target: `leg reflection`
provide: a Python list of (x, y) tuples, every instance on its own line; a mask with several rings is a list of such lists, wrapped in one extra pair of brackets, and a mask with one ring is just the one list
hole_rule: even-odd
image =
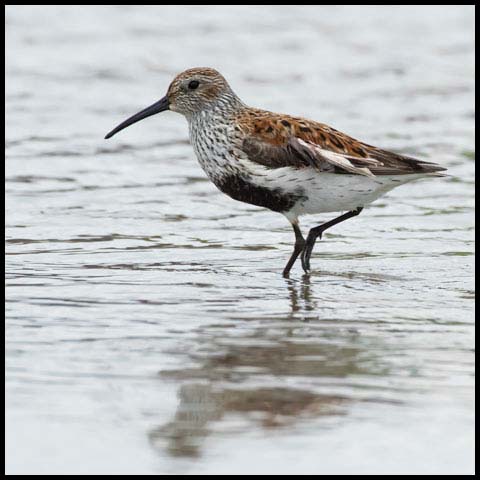
[(291, 308), (291, 312), (288, 319), (298, 318), (299, 315), (304, 314), (302, 320), (307, 321), (311, 320), (313, 318), (319, 318), (316, 316), (311, 317), (311, 313), (317, 310), (315, 301), (311, 294), (311, 280), (309, 274), (304, 274), (300, 280), (286, 279), (285, 280), (289, 293)]

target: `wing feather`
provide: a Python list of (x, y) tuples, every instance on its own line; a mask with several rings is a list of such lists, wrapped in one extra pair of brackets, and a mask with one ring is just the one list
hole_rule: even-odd
[(312, 168), (325, 172), (356, 174), (371, 177), (382, 175), (401, 175), (419, 173), (437, 173), (446, 169), (434, 163), (419, 160), (377, 148), (358, 141), (326, 125), (303, 119), (249, 108), (247, 117), (240, 119), (248, 128), (244, 131), (245, 135), (241, 148), (250, 160), (270, 168), (290, 167), (295, 168)]

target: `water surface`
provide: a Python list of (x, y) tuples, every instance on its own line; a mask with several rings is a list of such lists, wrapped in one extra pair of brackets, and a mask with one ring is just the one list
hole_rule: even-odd
[[(136, 7), (9, 6), (7, 10), (6, 169), (6, 313), (7, 473), (135, 473), (139, 474), (278, 473), (420, 473), (473, 473), (474, 295), (473, 269), (474, 135), (473, 7)], [(423, 181), (397, 188), (353, 219), (327, 232), (312, 256), (313, 273), (305, 277), (298, 264), (287, 281), (280, 274), (292, 248), (293, 234), (283, 216), (227, 199), (205, 178), (188, 143), (186, 122), (171, 111), (131, 127), (107, 142), (102, 137), (121, 120), (161, 98), (174, 74), (194, 65), (218, 68), (248, 105), (315, 118), (368, 142), (448, 166), (451, 177)], [(304, 217), (303, 230), (331, 218), (326, 216)]]

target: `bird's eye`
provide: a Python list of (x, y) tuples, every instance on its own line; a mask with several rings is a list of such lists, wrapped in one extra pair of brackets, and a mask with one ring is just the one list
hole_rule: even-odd
[(193, 80), (189, 82), (188, 87), (190, 90), (194, 90), (198, 88), (199, 84), (199, 81), (195, 80)]

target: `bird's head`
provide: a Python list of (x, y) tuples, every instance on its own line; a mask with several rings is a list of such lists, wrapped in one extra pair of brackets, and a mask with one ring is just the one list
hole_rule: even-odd
[(209, 108), (213, 105), (226, 106), (233, 101), (238, 101), (238, 99), (223, 76), (217, 70), (210, 68), (191, 68), (177, 75), (171, 83), (166, 94), (163, 98), (152, 105), (134, 115), (123, 122), (104, 137), (108, 139), (125, 128), (143, 119), (166, 110), (174, 111), (182, 114), (188, 118), (200, 112)]

